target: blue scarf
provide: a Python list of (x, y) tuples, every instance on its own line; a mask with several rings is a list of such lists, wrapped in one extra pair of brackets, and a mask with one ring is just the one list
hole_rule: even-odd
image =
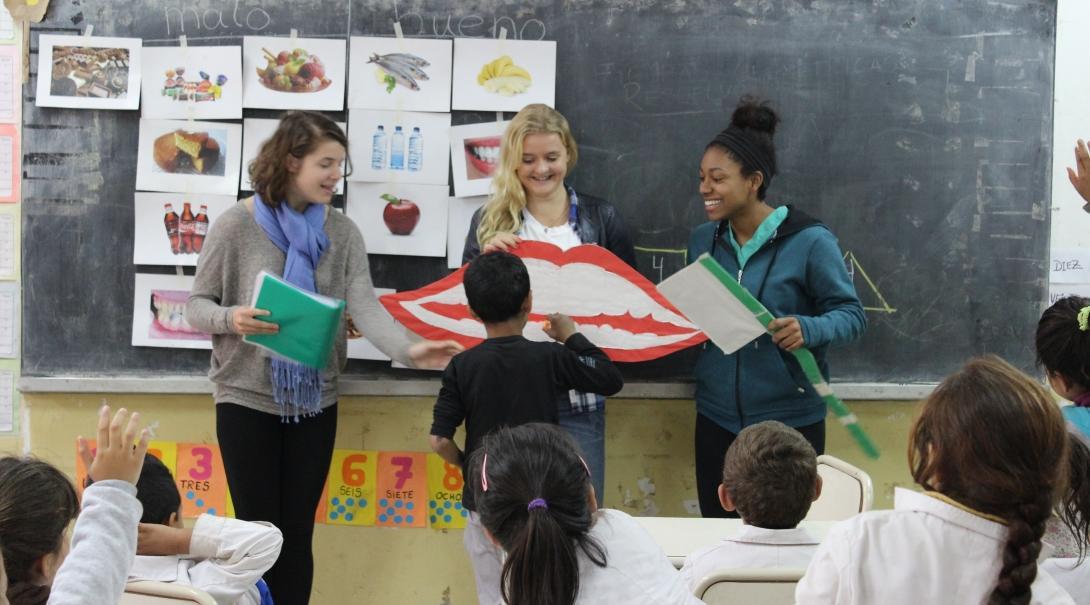
[[(325, 205), (311, 204), (301, 213), (293, 210), (287, 202), (281, 202), (276, 209), (271, 208), (255, 193), (253, 206), (255, 218), (273, 244), (287, 255), (282, 277), (290, 283), (308, 291), (316, 292), (315, 271), (323, 252), (330, 244), (330, 240), (324, 231)], [(274, 355), (270, 360), (270, 371), (274, 399), (280, 407), (282, 418), (298, 422), (300, 414), (310, 417), (320, 412), (322, 381), (319, 370)]]

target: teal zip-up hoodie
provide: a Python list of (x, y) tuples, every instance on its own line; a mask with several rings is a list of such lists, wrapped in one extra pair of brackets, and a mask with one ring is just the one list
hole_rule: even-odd
[[(824, 224), (789, 205), (787, 217), (768, 241), (749, 258), (741, 271), (725, 224), (706, 223), (696, 228), (691, 235), (688, 252), (690, 263), (708, 251), (733, 276), (769, 310), (774, 317), (794, 316), (799, 319), (806, 347), (812, 351), (827, 382), (830, 376), (825, 354), (829, 345), (848, 343), (860, 338), (866, 326), (865, 314), (848, 273), (835, 236)], [(778, 420), (790, 426), (801, 427), (821, 421), (826, 415), (826, 405), (810, 384), (794, 356), (777, 347), (767, 333), (728, 356), (709, 340), (698, 358), (695, 369), (697, 411), (735, 435), (744, 427), (766, 420)]]

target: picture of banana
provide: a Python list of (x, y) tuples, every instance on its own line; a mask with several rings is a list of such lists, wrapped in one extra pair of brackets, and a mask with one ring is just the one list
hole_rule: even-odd
[(491, 93), (509, 96), (525, 93), (533, 83), (530, 73), (523, 68), (515, 64), (509, 56), (504, 55), (484, 65), (478, 75), (477, 82)]

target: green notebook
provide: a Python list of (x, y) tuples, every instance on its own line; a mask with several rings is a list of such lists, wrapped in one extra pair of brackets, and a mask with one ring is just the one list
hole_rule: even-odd
[(246, 342), (265, 348), (281, 356), (316, 369), (323, 369), (326, 365), (335, 341), (345, 306), (344, 301), (304, 290), (263, 270), (258, 274), (255, 284), (252, 306), (258, 309), (268, 310), (271, 314), (257, 318), (280, 325), (277, 334), (248, 335), (243, 338)]

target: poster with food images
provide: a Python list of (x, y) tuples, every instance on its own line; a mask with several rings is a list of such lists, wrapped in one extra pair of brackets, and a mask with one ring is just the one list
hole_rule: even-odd
[(349, 181), (345, 212), (359, 227), (366, 243), (368, 254), (382, 254), (441, 257), (446, 256), (446, 244), (449, 191), (447, 185), (430, 185), (395, 183), (362, 183)]
[(138, 38), (122, 38), (83, 36), (65, 36), (42, 34), (38, 36), (38, 74), (35, 103), (39, 107), (52, 107), (121, 110), (139, 109), (142, 41)]
[(556, 71), (556, 41), (530, 41), (458, 38), (454, 40), (454, 60), (452, 86), (452, 108), (456, 110), (517, 111), (530, 104), (539, 102), (554, 107)]
[(139, 265), (196, 266), (203, 244), (211, 225), (236, 203), (235, 196), (200, 194), (136, 192), (134, 198), (134, 242), (133, 263)]
[(248, 36), (243, 38), (243, 106), (248, 108), (295, 109), (342, 111), (344, 107), (346, 60), (346, 42), (342, 39), (271, 37)]
[(450, 112), (451, 69), (452, 63), (452, 40), (444, 40), (413, 38), (351, 37), (350, 42), (351, 85), (349, 89), (348, 102), (350, 108), (443, 112)]
[(194, 276), (167, 274), (146, 274), (136, 273), (135, 278), (132, 335), (132, 346), (197, 349), (212, 349), (211, 336), (191, 327), (185, 317), (185, 306), (194, 282)]
[(493, 122), (453, 126), (450, 132), (450, 148), (455, 195), (461, 197), (484, 195), (489, 193), (493, 174), (498, 166), (502, 139), (509, 121)]
[(141, 115), (146, 118), (171, 119), (240, 119), (242, 114), (241, 49), (237, 46), (188, 46), (148, 47), (143, 48), (141, 89), (142, 93)]
[(351, 109), (349, 119), (349, 133), (350, 154), (354, 161), (348, 181), (413, 183), (448, 185), (450, 113), (363, 110)]
[[(257, 158), (261, 145), (273, 135), (279, 124), (279, 119), (247, 118), (243, 120), (243, 146), (240, 190), (245, 191), (253, 191), (249, 169), (251, 163)], [(338, 182), (334, 193), (339, 194), (343, 192), (343, 182)], [(347, 134), (347, 124), (343, 122), (337, 122), (338, 127)]]
[(475, 233), (469, 233), (473, 214), (487, 202), (487, 196), (465, 198), (452, 196), (449, 200), (448, 219), (447, 252), (448, 268), (457, 269), (462, 266), (462, 258), (467, 237), (476, 237)]
[(240, 175), (242, 125), (218, 122), (159, 120), (141, 118), (140, 123), (136, 186), (136, 190), (237, 195)]

